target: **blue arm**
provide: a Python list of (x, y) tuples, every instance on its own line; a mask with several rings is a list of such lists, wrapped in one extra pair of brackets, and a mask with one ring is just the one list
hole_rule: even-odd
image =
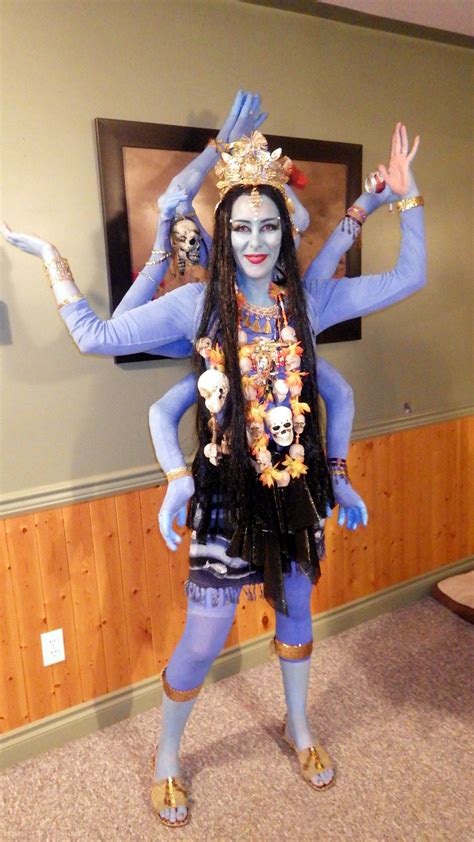
[[(185, 459), (179, 444), (178, 433), (179, 422), (183, 414), (196, 400), (196, 378), (194, 374), (189, 374), (175, 385), (158, 401), (151, 406), (149, 413), (149, 425), (157, 459), (165, 473), (175, 468), (185, 467)], [(188, 501), (194, 492), (194, 481), (192, 477), (186, 476), (169, 481), (164, 500), (159, 513), (159, 528), (168, 547), (174, 551), (182, 538), (173, 528), (175, 517), (178, 526), (185, 526)]]
[(319, 280), (305, 279), (305, 287), (308, 295), (313, 297), (319, 314), (319, 333), (334, 324), (359, 316), (363, 316), (402, 300), (423, 287), (426, 282), (426, 264), (423, 208), (419, 206), (400, 214), (402, 238), (399, 257), (393, 270), (379, 274), (361, 276), (354, 278), (343, 278), (339, 280)]
[[(346, 458), (348, 452), (354, 412), (354, 405), (352, 389), (339, 372), (324, 359), (318, 356), (317, 371), (319, 392), (324, 400), (326, 408), (326, 428), (327, 454), (328, 458)], [(368, 519), (367, 508), (362, 498), (353, 488), (350, 482), (336, 475), (331, 474), (333, 489), (335, 500), (339, 507), (338, 524), (342, 527), (345, 522), (348, 529), (356, 529), (359, 524), (367, 525)]]
[(190, 356), (192, 351), (195, 311), (203, 288), (203, 284), (193, 283), (176, 289), (164, 296), (109, 320), (102, 320), (93, 312), (86, 299), (64, 306), (59, 311), (72, 337), (82, 353), (89, 353), (105, 355), (125, 355), (140, 352), (146, 352), (156, 348), (173, 356)]

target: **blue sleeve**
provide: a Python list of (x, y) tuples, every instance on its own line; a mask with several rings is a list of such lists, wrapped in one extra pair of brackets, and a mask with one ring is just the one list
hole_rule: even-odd
[(155, 349), (163, 351), (168, 345), (175, 350), (174, 356), (187, 356), (191, 354), (196, 309), (203, 285), (192, 283), (176, 289), (162, 297), (127, 312), (113, 319), (101, 320), (90, 307), (86, 299), (62, 307), (60, 313), (72, 337), (82, 353), (113, 355), (117, 356), (149, 351)]
[(319, 392), (324, 401), (326, 408), (326, 432), (327, 454), (328, 458), (346, 458), (349, 446), (354, 413), (354, 404), (352, 388), (337, 370), (324, 359), (318, 356), (317, 363), (317, 372)]
[(343, 220), (341, 220), (324, 244), (318, 254), (310, 264), (304, 276), (304, 284), (306, 289), (313, 287), (316, 282), (332, 278), (336, 271), (340, 258), (352, 247), (355, 237), (349, 230), (350, 226), (346, 223), (343, 227)]
[(175, 385), (158, 401), (151, 406), (149, 413), (149, 425), (157, 460), (165, 473), (173, 469), (185, 465), (185, 459), (180, 447), (178, 434), (179, 422), (186, 411), (197, 399), (196, 376), (191, 373)]
[(143, 274), (139, 274), (136, 279), (131, 285), (118, 305), (112, 314), (112, 318), (115, 319), (123, 314), (123, 313), (136, 308), (152, 300), (156, 293), (159, 283), (155, 281)]
[(419, 206), (400, 214), (402, 239), (398, 260), (393, 270), (384, 273), (337, 280), (325, 280), (305, 278), (305, 288), (307, 293), (315, 302), (319, 317), (319, 333), (332, 325), (348, 319), (369, 314), (401, 300), (423, 287), (426, 282), (426, 266), (423, 207)]

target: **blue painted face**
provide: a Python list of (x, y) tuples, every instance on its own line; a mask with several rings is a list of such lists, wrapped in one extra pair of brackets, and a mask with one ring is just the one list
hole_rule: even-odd
[(233, 202), (231, 214), (231, 241), (236, 265), (245, 278), (254, 281), (261, 281), (269, 284), (273, 276), (273, 271), (278, 259), (281, 246), (282, 234), (278, 208), (274, 201), (264, 194), (260, 194), (260, 204), (257, 209), (252, 205), (248, 194), (242, 194)]

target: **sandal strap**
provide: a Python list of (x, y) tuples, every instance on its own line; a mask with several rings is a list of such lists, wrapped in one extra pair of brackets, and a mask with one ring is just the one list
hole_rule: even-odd
[(329, 755), (321, 745), (311, 746), (302, 750), (297, 752), (302, 774), (305, 779), (309, 780), (319, 773), (329, 769), (333, 769), (334, 765)]
[(188, 795), (181, 778), (169, 777), (156, 781), (152, 784), (151, 797), (153, 808), (158, 812), (162, 811), (167, 808), (188, 807)]

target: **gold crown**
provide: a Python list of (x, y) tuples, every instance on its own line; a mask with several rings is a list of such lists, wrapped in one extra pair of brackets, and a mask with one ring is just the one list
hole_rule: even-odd
[(260, 132), (256, 131), (249, 137), (244, 136), (239, 140), (224, 146), (215, 144), (222, 153), (222, 158), (215, 167), (215, 172), (218, 178), (217, 185), (220, 202), (232, 187), (239, 185), (251, 186), (264, 185), (269, 185), (276, 188), (287, 198), (283, 186), (288, 182), (292, 167), (292, 162), (287, 156), (281, 157), (283, 151), (279, 148), (270, 153), (267, 140)]

